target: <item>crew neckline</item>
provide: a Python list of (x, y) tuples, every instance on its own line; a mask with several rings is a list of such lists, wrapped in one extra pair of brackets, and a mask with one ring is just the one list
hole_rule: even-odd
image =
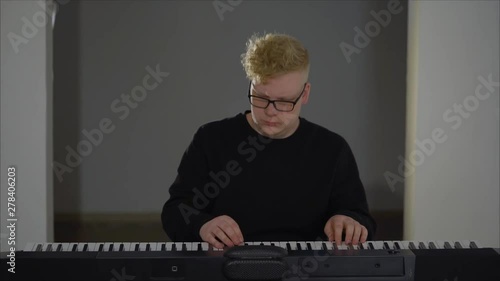
[(244, 122), (246, 127), (248, 131), (255, 135), (259, 135), (264, 138), (269, 140), (276, 141), (286, 141), (294, 139), (301, 133), (304, 127), (304, 123), (305, 119), (299, 116), (299, 125), (295, 131), (289, 136), (285, 138), (270, 138), (261, 134), (253, 128), (249, 122), (248, 121), (246, 116), (250, 113), (251, 115), (251, 110), (246, 110), (242, 113), (240, 113), (242, 121)]

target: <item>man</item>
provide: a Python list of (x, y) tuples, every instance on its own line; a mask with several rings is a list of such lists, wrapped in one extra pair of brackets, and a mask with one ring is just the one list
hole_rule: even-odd
[(251, 110), (235, 116), (203, 125), (197, 130), (178, 167), (178, 174), (169, 191), (171, 196), (164, 205), (162, 215), (163, 228), (173, 241), (205, 241), (217, 248), (239, 245), (245, 241), (314, 241), (319, 239), (356, 244), (371, 239), (377, 226), (369, 213), (366, 197), (353, 154), (347, 142), (339, 135), (300, 117), (301, 107), (309, 100), (311, 85), (308, 81), (309, 69), (309, 53), (296, 38), (281, 34), (267, 34), (261, 37), (254, 35), (248, 40), (246, 53), (242, 54), (242, 64), (250, 81), (248, 94)]

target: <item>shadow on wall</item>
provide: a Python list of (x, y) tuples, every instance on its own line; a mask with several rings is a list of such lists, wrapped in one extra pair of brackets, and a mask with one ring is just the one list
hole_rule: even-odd
[[(79, 169), (71, 165), (75, 159), (69, 156), (68, 148), (75, 149), (79, 139), (80, 117), (78, 113), (79, 109), (80, 95), (79, 74), (78, 70), (80, 45), (79, 40), (79, 16), (78, 1), (71, 1), (59, 6), (53, 33), (54, 42), (53, 57), (54, 74), (53, 115), (53, 158), (54, 210), (63, 210), (75, 207), (79, 210), (81, 191)], [(54, 232), (55, 241), (61, 240), (63, 236), (70, 235), (76, 239), (78, 235), (78, 229), (68, 229), (63, 231), (73, 231), (73, 233), (62, 233), (56, 220)], [(57, 220), (57, 212), (54, 219)], [(59, 164), (65, 165), (66, 167), (60, 166)]]

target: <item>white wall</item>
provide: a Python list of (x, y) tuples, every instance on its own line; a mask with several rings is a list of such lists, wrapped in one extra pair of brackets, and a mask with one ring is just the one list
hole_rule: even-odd
[[(500, 247), (499, 138), (499, 1), (411, 1), (409, 9), (408, 95), (407, 146), (406, 159), (410, 161), (406, 183), (405, 206), (405, 239), (430, 240), (475, 239), (485, 246)], [(495, 85), (488, 88), (482, 83), (483, 79), (493, 80)], [(427, 143), (426, 150), (415, 144), (415, 139)]]
[[(51, 20), (47, 21), (47, 1), (0, 1), (1, 15), (1, 123), (0, 131), (1, 149), (0, 173), (1, 177), (1, 250), (5, 251), (14, 245), (8, 245), (8, 239), (12, 234), (6, 226), (15, 223), (15, 250), (23, 250), (26, 242), (36, 242), (53, 241), (53, 197), (51, 164), (52, 160), (52, 31)], [(16, 187), (15, 192), (15, 221), (8, 221), (8, 196), (7, 171), (11, 165), (15, 166)], [(48, 1), (49, 9), (52, 2)]]

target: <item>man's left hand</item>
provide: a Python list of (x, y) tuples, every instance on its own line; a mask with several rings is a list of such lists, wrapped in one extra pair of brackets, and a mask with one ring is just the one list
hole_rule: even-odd
[(333, 215), (327, 222), (324, 228), (324, 231), (330, 241), (335, 241), (338, 246), (340, 246), (342, 241), (342, 233), (345, 232), (345, 244), (351, 243), (354, 245), (358, 245), (358, 242), (365, 243), (368, 235), (367, 227), (365, 227), (355, 220), (348, 216), (342, 215)]

